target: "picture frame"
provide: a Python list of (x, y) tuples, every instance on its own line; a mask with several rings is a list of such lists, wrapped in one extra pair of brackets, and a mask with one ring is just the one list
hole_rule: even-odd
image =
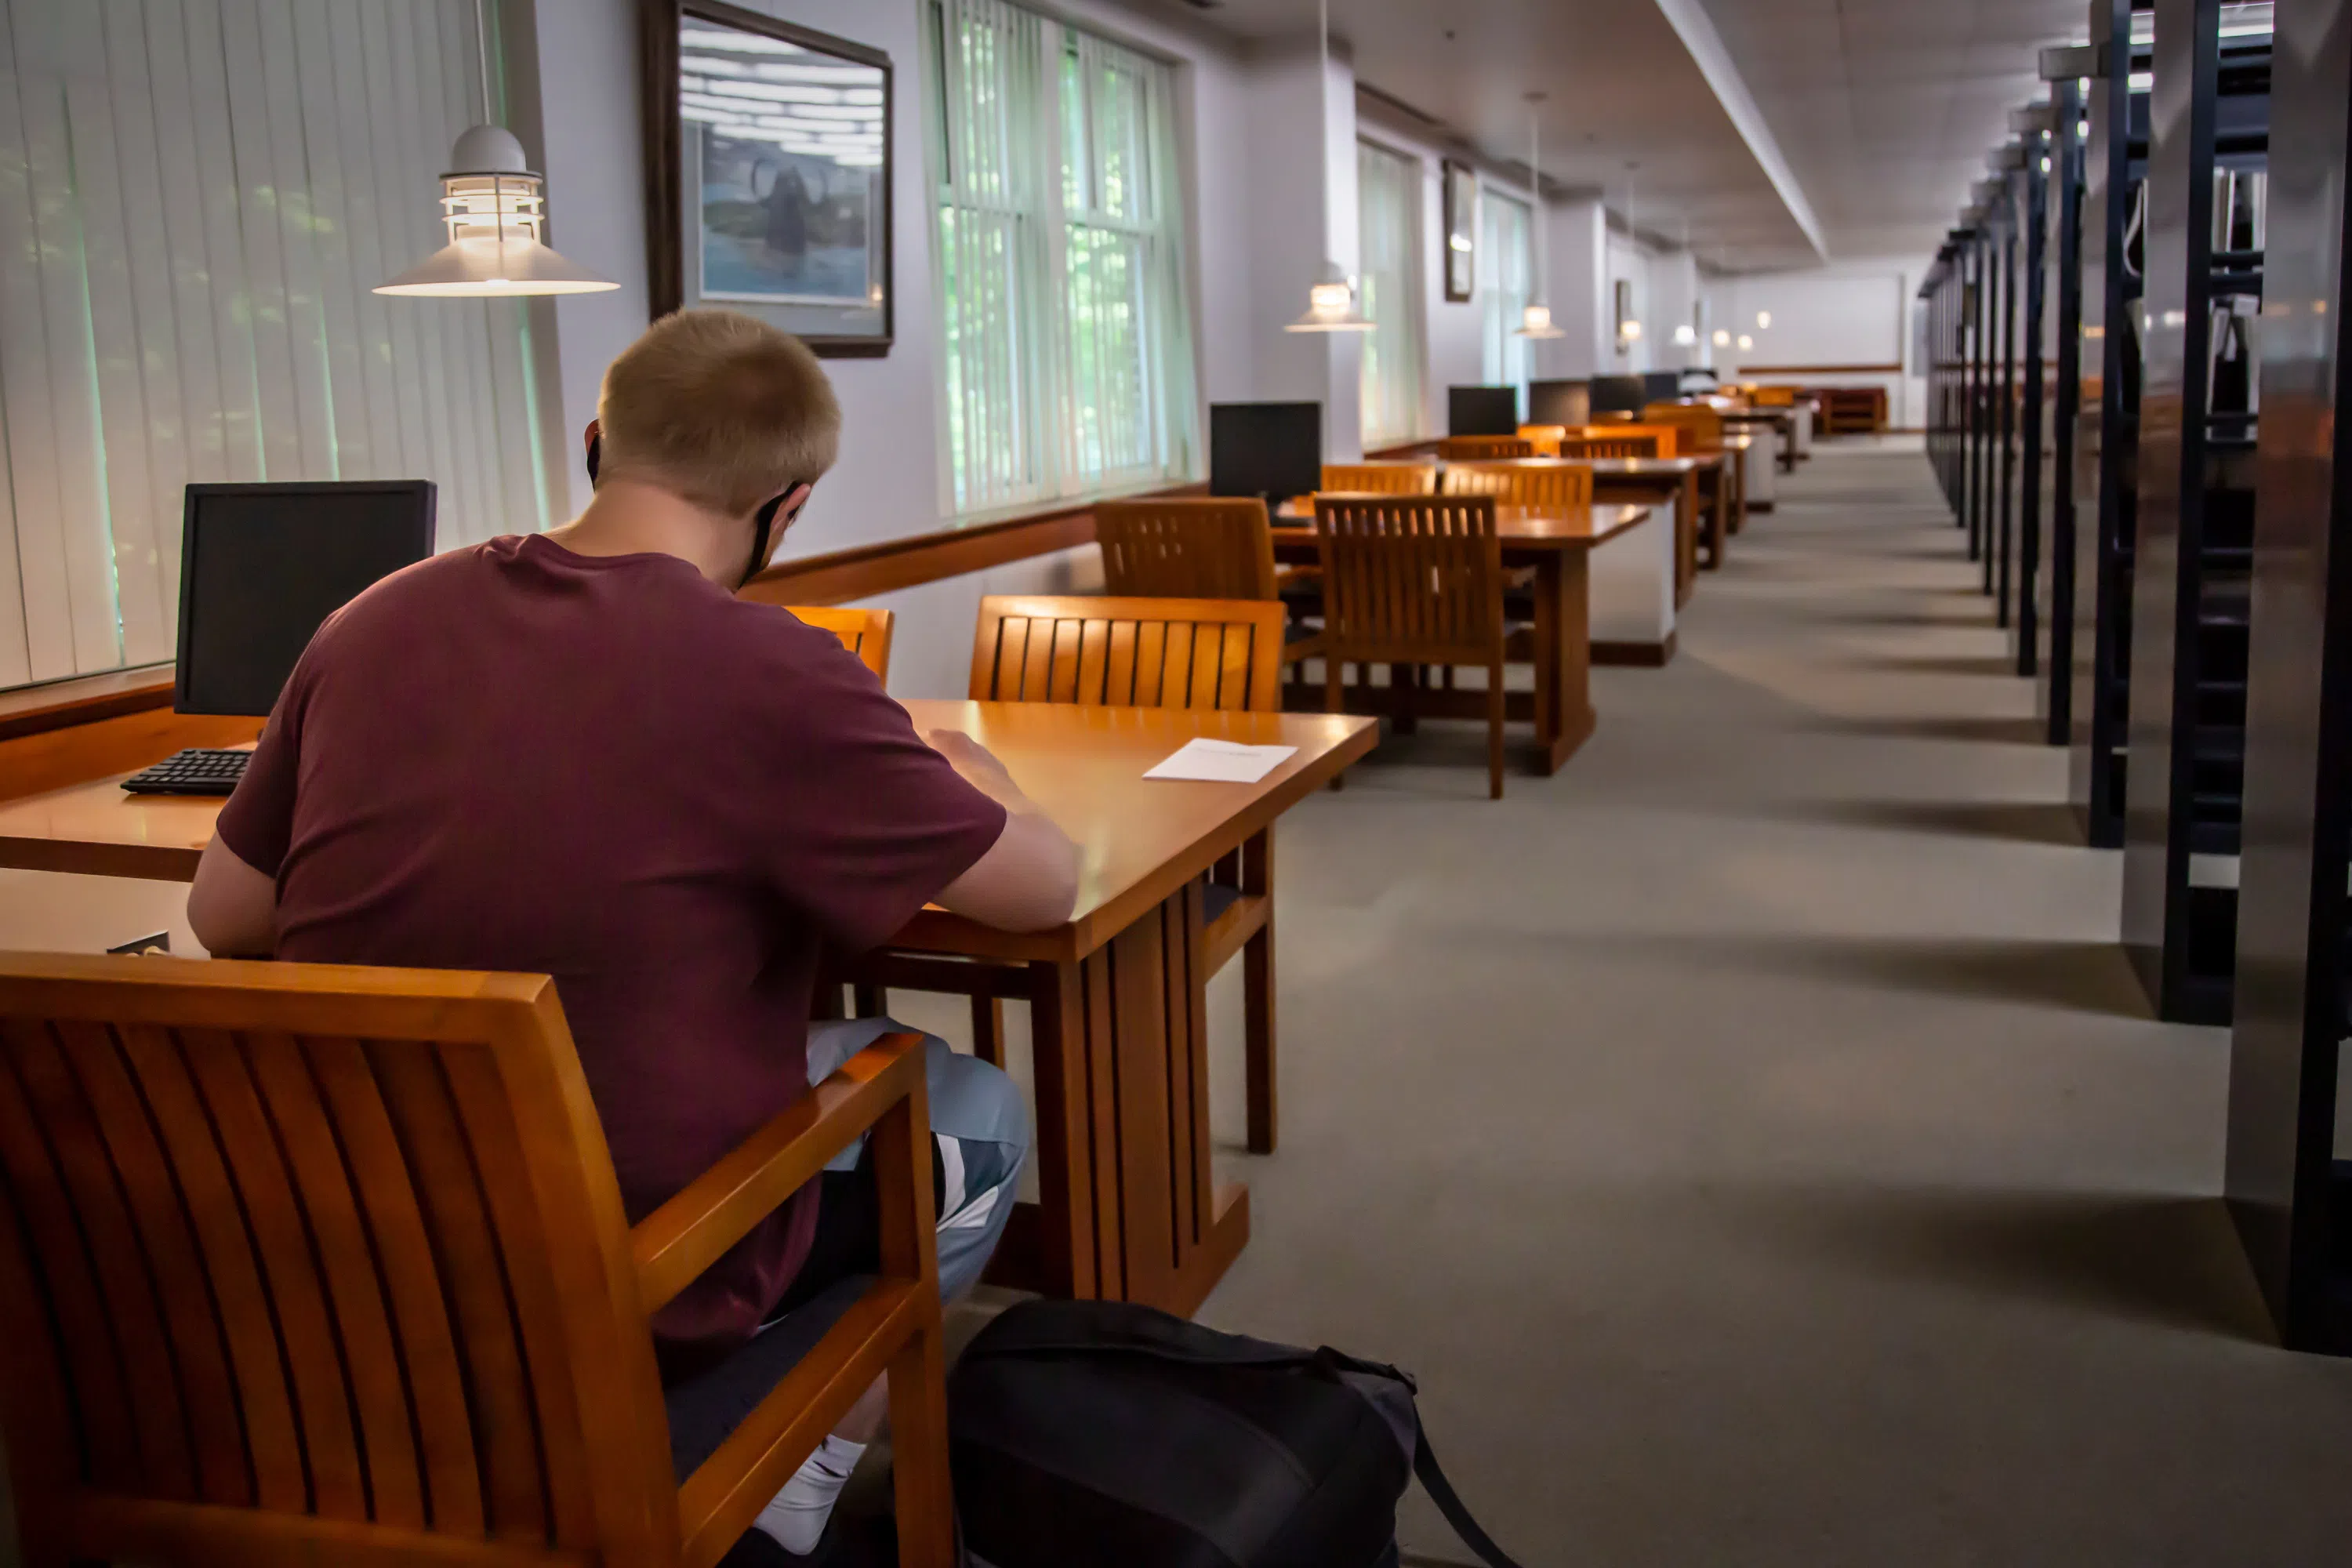
[(887, 356), (895, 340), (895, 286), (892, 235), (894, 71), (888, 53), (717, 0), (639, 0), (650, 315), (705, 305), (745, 311), (799, 337), (822, 357)]
[(1445, 300), (1451, 303), (1472, 300), (1475, 290), (1479, 181), (1475, 170), (1466, 164), (1448, 159), (1442, 165), (1445, 251), (1444, 276)]

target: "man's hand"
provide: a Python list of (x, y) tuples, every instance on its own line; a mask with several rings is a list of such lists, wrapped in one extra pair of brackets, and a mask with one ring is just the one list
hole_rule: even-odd
[(971, 784), (1006, 809), (1007, 822), (994, 847), (937, 898), (942, 907), (995, 929), (1020, 931), (1051, 929), (1069, 919), (1078, 893), (1078, 852), (1070, 840), (1020, 789), (1002, 763), (971, 737), (954, 731), (934, 730), (923, 737)]
[(942, 755), (966, 782), (1014, 814), (1034, 814), (1037, 808), (1020, 789), (1000, 760), (970, 735), (952, 730), (932, 730), (924, 734), (925, 742)]

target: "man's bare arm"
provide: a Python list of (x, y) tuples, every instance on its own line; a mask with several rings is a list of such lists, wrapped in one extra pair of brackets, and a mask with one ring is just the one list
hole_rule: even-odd
[(1069, 838), (1018, 788), (1000, 762), (971, 738), (954, 731), (933, 731), (926, 738), (969, 782), (1007, 808), (1007, 821), (995, 844), (976, 863), (939, 895), (936, 901), (948, 910), (995, 929), (1022, 932), (1049, 929), (1069, 919), (1078, 890), (1078, 853)]
[(186, 907), (190, 926), (198, 942), (215, 957), (267, 957), (275, 950), (275, 879), (248, 865), (216, 836), (204, 849)]

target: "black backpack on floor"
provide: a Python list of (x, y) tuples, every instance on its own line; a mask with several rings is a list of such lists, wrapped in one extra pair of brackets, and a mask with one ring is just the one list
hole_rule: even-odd
[(1398, 1563), (1394, 1510), (1410, 1476), (1417, 1475), (1448, 1522), (1491, 1568), (1515, 1567), (1472, 1519), (1446, 1481), (1420, 1428), (1411, 1378), (1392, 1367), (1215, 1331), (1151, 1309), (1115, 1302), (1034, 1300), (1013, 1307), (973, 1339), (948, 1381), (951, 1456), (958, 1510), (971, 1558), (992, 1568), (1055, 1568), (1097, 1563), (1127, 1568), (1380, 1568)]

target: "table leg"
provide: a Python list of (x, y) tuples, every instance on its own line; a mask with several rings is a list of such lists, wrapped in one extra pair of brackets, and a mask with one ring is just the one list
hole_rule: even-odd
[(1697, 472), (1691, 470), (1684, 474), (1677, 500), (1675, 572), (1675, 605), (1678, 610), (1690, 597), (1696, 581), (1699, 502)]
[(1136, 1301), (1186, 1316), (1197, 1308), (1248, 1240), (1246, 1189), (1214, 1183), (1211, 1154), (1201, 886), (1193, 881), (1077, 964), (1034, 964), (1033, 1026), (1040, 1202), (1016, 1212), (989, 1279), (1055, 1295)]
[(1729, 532), (1735, 536), (1743, 531), (1748, 514), (1748, 464), (1749, 449), (1742, 448), (1737, 451), (1737, 468), (1735, 503), (1729, 523)]
[(1541, 772), (1555, 773), (1592, 732), (1596, 721), (1590, 698), (1591, 655), (1588, 552), (1549, 552), (1539, 564), (1536, 590), (1538, 610), (1537, 673), (1538, 683), (1537, 706)]

